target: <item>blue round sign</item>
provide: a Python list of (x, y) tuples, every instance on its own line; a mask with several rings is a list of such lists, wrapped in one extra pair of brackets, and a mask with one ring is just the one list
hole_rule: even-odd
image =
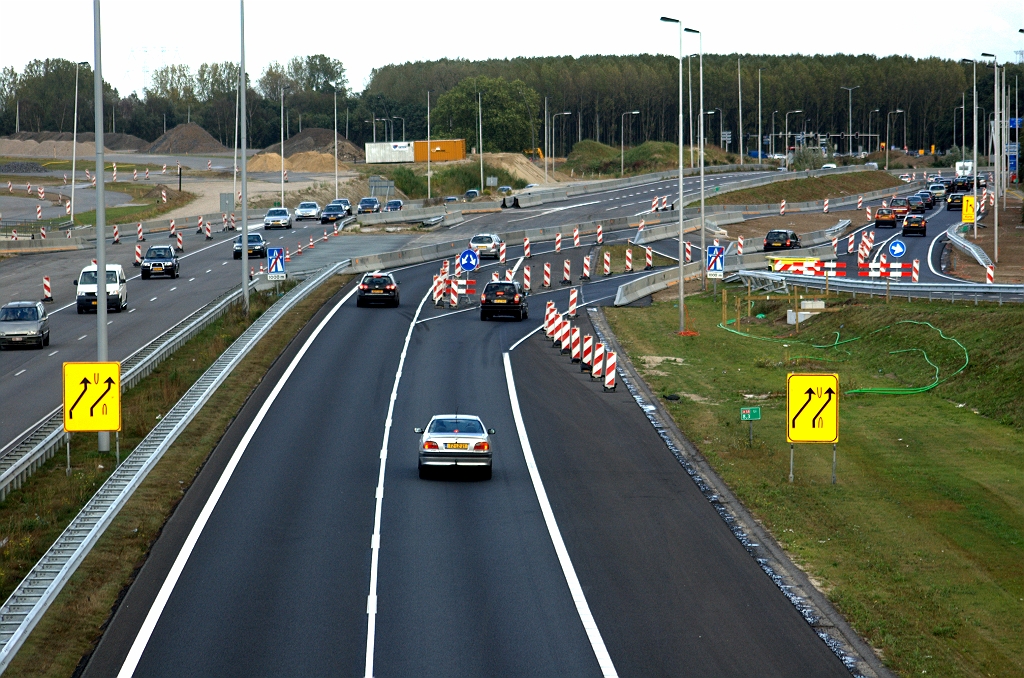
[(890, 242), (888, 249), (891, 256), (895, 258), (898, 258), (905, 254), (907, 249), (905, 244), (900, 240), (897, 239)]
[(460, 254), (459, 261), (461, 269), (468, 272), (476, 269), (479, 265), (479, 256), (475, 250), (467, 249)]

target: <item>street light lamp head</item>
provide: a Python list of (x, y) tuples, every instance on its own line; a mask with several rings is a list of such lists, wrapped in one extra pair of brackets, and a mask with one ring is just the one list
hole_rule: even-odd
[(683, 28), (684, 32), (696, 34), (700, 34), (700, 31), (695, 29), (689, 28)]
[(982, 53), (981, 56), (984, 57), (995, 58), (995, 55), (990, 53)]
[(676, 19), (669, 17), (664, 17), (664, 16), (660, 18), (660, 21), (664, 22), (675, 23), (680, 23), (680, 21)]
[(630, 114), (640, 114), (640, 111), (638, 110), (634, 110), (636, 111), (631, 111)]

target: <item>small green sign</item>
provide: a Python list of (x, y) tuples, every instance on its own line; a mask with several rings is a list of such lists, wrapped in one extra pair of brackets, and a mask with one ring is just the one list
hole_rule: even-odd
[(741, 416), (741, 421), (755, 421), (761, 419), (761, 412), (760, 407), (750, 407), (748, 408), (741, 408), (740, 412)]

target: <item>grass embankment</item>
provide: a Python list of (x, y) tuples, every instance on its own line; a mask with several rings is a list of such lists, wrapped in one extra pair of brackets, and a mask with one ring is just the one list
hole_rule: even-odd
[[(678, 166), (678, 145), (670, 142), (647, 141), (638, 146), (625, 148), (624, 174), (620, 174), (620, 168), (623, 164), (622, 152), (620, 148), (602, 144), (592, 140), (584, 140), (575, 144), (560, 171), (572, 170), (576, 175), (603, 177), (630, 176), (660, 171), (675, 170)], [(705, 166), (738, 164), (739, 156), (733, 153), (728, 153), (716, 146), (705, 145)], [(690, 146), (684, 146), (684, 167), (689, 168), (691, 163)]]
[[(775, 302), (755, 304), (754, 311), (768, 317), (742, 323), (740, 329), (775, 342), (743, 337), (715, 327), (721, 321), (720, 300), (706, 295), (688, 298), (688, 313), (700, 336), (686, 339), (675, 336), (678, 310), (671, 301), (644, 308), (609, 309), (607, 313), (621, 343), (657, 394), (682, 396), (666, 405), (678, 424), (741, 499), (854, 626), (900, 675), (1022, 675), (1024, 638), (1024, 453), (1024, 350), (1018, 340), (1024, 328), (1019, 308), (857, 300), (803, 324), (798, 338), (784, 322), (785, 308)], [(826, 445), (797, 445), (794, 484), (787, 483), (789, 455), (784, 433), (786, 372), (838, 371), (842, 394), (837, 486), (830, 485), (831, 449)], [(948, 380), (933, 390), (913, 395), (890, 396), (847, 393), (858, 388), (923, 386), (936, 376), (922, 350)], [(739, 421), (739, 407), (760, 405), (763, 419), (754, 425), (754, 446), (747, 445), (747, 423)], [(961, 342), (971, 355), (965, 371), (951, 377), (964, 361), (964, 351), (925, 325), (893, 324), (900, 320), (925, 320)], [(829, 349), (815, 348), (860, 336), (864, 338)]]
[[(432, 168), (431, 192), (435, 196), (455, 195), (461, 197), (470, 189), (480, 190), (480, 167), (478, 163), (460, 163), (448, 165), (435, 164)], [(370, 166), (367, 170), (387, 177), (394, 181), (397, 189), (412, 199), (427, 198), (427, 179), (424, 166), (421, 175), (409, 167)], [(507, 170), (490, 165), (484, 162), (484, 177), (496, 176), (499, 186), (507, 185), (517, 189), (525, 188), (527, 182), (512, 175)], [(487, 188), (482, 193), (489, 194), (496, 189)]]
[[(276, 324), (227, 379), (140, 486), (65, 587), (13, 661), (10, 675), (29, 676), (71, 676), (83, 656), (91, 652), (122, 590), (133, 578), (166, 520), (254, 388), (298, 331), (351, 277), (334, 276), (313, 292)], [(72, 476), (65, 476), (65, 457), (59, 453), (0, 505), (0, 524), (8, 541), (0, 553), (2, 594), (5, 598), (112, 471), (114, 457), (95, 452), (95, 434), (72, 435)], [(249, 325), (237, 306), (161, 364), (154, 373), (124, 395), (122, 458), (137, 444), (207, 368)], [(272, 292), (252, 297), (253, 320), (275, 301)]]
[(881, 171), (864, 171), (846, 174), (830, 175), (784, 181), (722, 194), (706, 200), (707, 205), (741, 205), (778, 204), (783, 200), (793, 203), (851, 196), (882, 189), (905, 185), (898, 178)]
[[(114, 192), (125, 193), (132, 197), (131, 204), (119, 207), (108, 207), (105, 212), (107, 224), (121, 224), (154, 219), (173, 210), (187, 205), (195, 200), (197, 196), (186, 191), (180, 192), (169, 187), (166, 189), (168, 197), (166, 204), (162, 200), (161, 191), (158, 184), (146, 184), (120, 181), (116, 183), (109, 182), (105, 183), (106, 190)], [(87, 212), (75, 212), (75, 223), (79, 225), (96, 224), (96, 216), (95, 209)]]

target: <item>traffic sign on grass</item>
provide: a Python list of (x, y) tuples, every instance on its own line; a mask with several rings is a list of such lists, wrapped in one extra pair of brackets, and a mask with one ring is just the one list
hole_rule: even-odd
[(838, 374), (807, 374), (789, 373), (787, 379), (787, 418), (786, 427), (787, 443), (837, 443), (839, 435), (838, 394), (839, 396)]
[(121, 431), (120, 362), (64, 362), (63, 367), (63, 394), (64, 428), (69, 432)]
[(724, 276), (724, 254), (725, 248), (722, 246), (707, 246), (706, 262), (707, 278), (712, 279), (722, 279)]

